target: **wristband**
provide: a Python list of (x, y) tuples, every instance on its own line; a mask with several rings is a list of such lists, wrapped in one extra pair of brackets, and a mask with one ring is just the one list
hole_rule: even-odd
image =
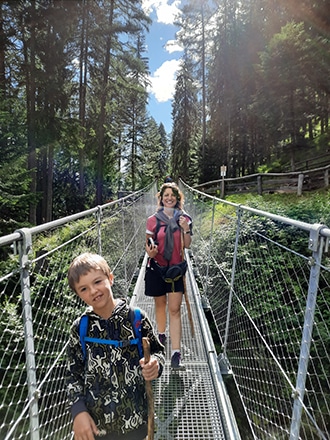
[(189, 229), (188, 231), (184, 231), (184, 234), (190, 234), (191, 233)]

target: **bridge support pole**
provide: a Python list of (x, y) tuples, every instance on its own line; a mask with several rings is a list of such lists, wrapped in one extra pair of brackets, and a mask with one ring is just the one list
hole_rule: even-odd
[(300, 349), (300, 355), (296, 383), (296, 388), (293, 394), (294, 401), (290, 432), (290, 440), (298, 440), (302, 414), (303, 403), (305, 391), (306, 379), (308, 368), (308, 363), (310, 355), (310, 349), (312, 337), (315, 310), (317, 294), (319, 282), (320, 268), (325, 238), (320, 236), (320, 231), (323, 226), (316, 223), (310, 233), (309, 247), (313, 252), (310, 262), (311, 267), (306, 305), (302, 338)]
[(238, 208), (237, 213), (237, 222), (236, 233), (234, 253), (232, 266), (230, 288), (228, 304), (227, 316), (226, 321), (226, 326), (223, 347), (223, 352), (224, 360), (227, 360), (227, 356), (226, 351), (228, 339), (230, 321), (232, 301), (233, 297), (234, 286), (236, 266), (238, 250), (239, 237), (240, 233), (241, 221), (242, 212), (240, 208)]
[(25, 345), (26, 365), (28, 389), (28, 402), (30, 426), (30, 440), (40, 440), (39, 429), (39, 416), (38, 403), (39, 393), (37, 387), (34, 340), (33, 327), (33, 320), (31, 299), (30, 276), (29, 254), (32, 249), (32, 239), (30, 231), (26, 228), (19, 231), (22, 234), (23, 242), (20, 248), (21, 285), (22, 293), (22, 309), (25, 339)]

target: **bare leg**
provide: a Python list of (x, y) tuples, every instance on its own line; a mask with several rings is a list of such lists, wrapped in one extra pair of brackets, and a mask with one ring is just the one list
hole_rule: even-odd
[(181, 324), (181, 310), (182, 296), (183, 296), (182, 292), (168, 293), (169, 322), (170, 324), (170, 333), (172, 348), (172, 350), (180, 350), (181, 344), (182, 327)]
[(155, 302), (155, 312), (158, 331), (158, 333), (165, 333), (166, 327), (166, 311), (167, 297), (168, 296), (164, 295), (163, 296), (157, 297), (154, 298)]

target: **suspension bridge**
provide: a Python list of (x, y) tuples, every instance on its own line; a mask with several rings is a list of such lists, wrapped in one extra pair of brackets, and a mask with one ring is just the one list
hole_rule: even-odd
[[(185, 301), (182, 306), (183, 332), (182, 349), (186, 371), (172, 372), (169, 366), (169, 341), (166, 346), (167, 360), (163, 376), (153, 384), (155, 403), (155, 440), (286, 439), (329, 439), (330, 413), (330, 283), (329, 244), (330, 230), (326, 225), (301, 222), (209, 196), (180, 182), (185, 198), (185, 209), (194, 219), (194, 234), (191, 249), (185, 253), (188, 264), (187, 281), (187, 296), (192, 310), (194, 335), (189, 321)], [(0, 278), (0, 369), (0, 440), (61, 440), (72, 439), (72, 426), (66, 400), (65, 379), (65, 352), (71, 323), (84, 307), (77, 297), (68, 289), (66, 275), (69, 264), (76, 255), (87, 250), (100, 253), (107, 259), (115, 275), (114, 294), (118, 297), (125, 297), (145, 310), (154, 322), (153, 300), (144, 296), (144, 269), (146, 262), (144, 247), (146, 218), (155, 211), (157, 187), (155, 183), (149, 187), (107, 204), (33, 228), (25, 228), (0, 238), (1, 265)]]

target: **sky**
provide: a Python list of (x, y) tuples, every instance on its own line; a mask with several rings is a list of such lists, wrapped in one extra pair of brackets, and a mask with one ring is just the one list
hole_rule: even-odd
[(163, 123), (166, 131), (169, 135), (172, 129), (172, 119), (171, 115), (172, 107), (172, 99), (174, 94), (176, 75), (179, 65), (179, 59), (182, 55), (183, 51), (175, 41), (175, 33), (178, 29), (173, 24), (175, 17), (179, 12), (179, 7), (182, 0), (143, 0), (141, 5), (153, 21), (149, 32), (146, 37), (146, 55), (149, 59), (150, 80), (149, 99), (148, 109), (149, 113), (155, 120), (157, 124)]

